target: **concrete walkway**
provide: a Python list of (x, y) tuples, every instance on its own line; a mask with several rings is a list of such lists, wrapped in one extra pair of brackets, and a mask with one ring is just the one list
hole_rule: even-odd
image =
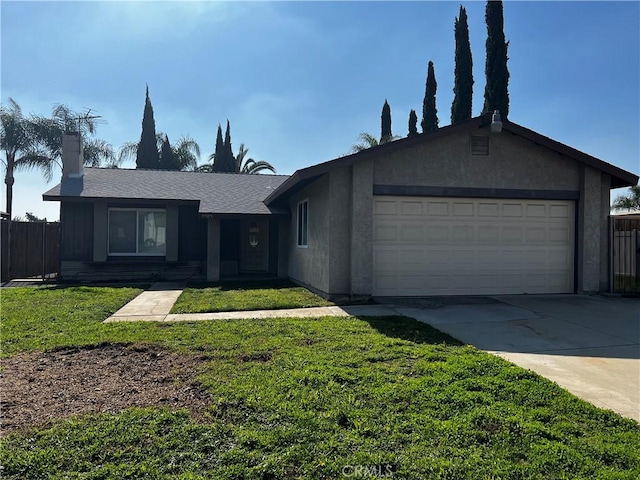
[(123, 321), (163, 321), (167, 316), (185, 287), (185, 283), (159, 282), (154, 284), (147, 290), (143, 292), (116, 312), (110, 317), (105, 320), (105, 322)]
[(391, 307), (382, 305), (335, 306), (272, 310), (240, 311), (226, 312), (182, 314), (169, 314), (171, 309), (185, 287), (184, 284), (164, 282), (158, 282), (106, 319), (105, 322), (161, 321), (171, 322), (182, 321), (193, 321), (231, 319), (283, 318), (288, 317), (307, 318), (323, 316), (391, 316), (399, 314)]
[(170, 310), (185, 286), (174, 283), (157, 283), (106, 320), (106, 322), (141, 321), (192, 321), (226, 319), (251, 319), (293, 317), (302, 318), (325, 316), (406, 316), (428, 324), (462, 341), (504, 358), (524, 368), (529, 369), (557, 383), (579, 397), (603, 408), (609, 409), (640, 422), (640, 301), (620, 298), (610, 299), (578, 295), (528, 296), (510, 296), (486, 298), (487, 302), (465, 302), (465, 298), (440, 305), (430, 300), (411, 305), (382, 305), (336, 306), (271, 310), (184, 314), (169, 314)]

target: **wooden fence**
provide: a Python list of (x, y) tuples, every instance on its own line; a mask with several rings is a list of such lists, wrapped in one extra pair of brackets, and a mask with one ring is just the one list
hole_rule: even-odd
[(11, 244), (8, 246), (8, 221), (1, 221), (1, 264), (0, 275), (3, 282), (12, 279), (36, 277), (45, 278), (55, 277), (59, 271), (60, 265), (60, 222), (11, 222)]

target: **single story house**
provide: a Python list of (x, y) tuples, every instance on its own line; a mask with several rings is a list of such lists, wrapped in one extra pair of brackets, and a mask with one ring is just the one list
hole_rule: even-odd
[(61, 278), (65, 280), (150, 277), (219, 280), (231, 275), (258, 274), (288, 278), (326, 296), (359, 295), (394, 296), (516, 294), (593, 292), (610, 290), (609, 223), (610, 189), (636, 185), (638, 176), (509, 121), (487, 114), (429, 133), (419, 134), (299, 170), (290, 176), (225, 174), (118, 169), (83, 168), (79, 137), (66, 136), (62, 183), (42, 195), (45, 200), (61, 202)]

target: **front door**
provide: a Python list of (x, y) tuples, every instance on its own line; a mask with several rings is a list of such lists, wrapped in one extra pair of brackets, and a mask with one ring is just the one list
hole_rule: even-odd
[(243, 272), (267, 272), (268, 268), (269, 252), (269, 233), (268, 229), (269, 225), (269, 221), (262, 219), (242, 219), (241, 226), (240, 270)]

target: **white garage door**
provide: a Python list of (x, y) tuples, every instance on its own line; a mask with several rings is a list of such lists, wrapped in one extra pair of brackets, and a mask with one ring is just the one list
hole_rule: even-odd
[(373, 295), (382, 296), (465, 295), (539, 293), (573, 293), (574, 239), (574, 201), (378, 196), (374, 196), (373, 251)]

